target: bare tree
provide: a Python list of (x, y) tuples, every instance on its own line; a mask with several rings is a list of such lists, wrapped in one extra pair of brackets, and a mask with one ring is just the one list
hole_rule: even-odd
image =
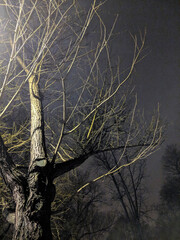
[[(108, 152), (104, 152), (96, 155), (98, 166), (104, 171), (110, 171), (115, 166), (121, 166), (125, 165), (127, 167), (122, 169), (114, 174), (109, 175), (109, 180), (108, 185), (113, 197), (117, 200), (120, 206), (119, 212), (117, 211), (118, 218), (120, 219), (120, 222), (124, 221), (124, 224), (128, 226), (129, 230), (129, 237), (133, 232), (133, 239), (143, 239), (143, 235), (142, 228), (148, 215), (150, 209), (147, 208), (146, 201), (146, 196), (147, 190), (144, 183), (145, 177), (146, 159), (141, 159), (141, 160), (129, 165), (131, 161), (140, 149), (144, 147), (145, 142), (149, 142), (150, 138), (152, 137), (151, 132), (149, 126), (146, 126), (144, 122), (143, 116), (139, 115), (135, 117), (133, 126), (130, 131), (131, 137), (139, 135), (139, 141), (136, 148), (134, 144), (133, 147), (129, 146), (124, 150), (120, 149), (112, 150)], [(120, 129), (121, 141), (125, 141), (129, 132), (127, 128), (126, 122), (129, 122), (129, 111), (127, 110), (131, 103), (129, 102), (125, 112), (121, 116), (123, 120), (119, 125)], [(143, 138), (143, 144), (141, 143)], [(125, 231), (127, 232), (127, 228)]]
[(157, 206), (157, 214), (158, 214), (155, 224), (156, 222), (154, 233), (156, 237), (156, 238), (164, 240), (169, 239), (178, 239), (179, 234), (180, 212), (180, 201), (179, 196), (180, 190), (179, 186), (180, 176), (180, 152), (177, 145), (170, 145), (166, 147), (166, 148), (162, 158), (163, 170), (164, 176), (165, 176), (163, 185), (162, 186), (160, 192), (160, 202)]
[[(1, 9), (6, 13), (4, 18), (0, 21), (1, 27), (0, 43), (1, 53), (0, 62), (1, 66), (0, 111), (0, 116), (2, 124), (0, 142), (0, 164), (1, 174), (6, 185), (10, 190), (15, 206), (13, 239), (52, 239), (50, 223), (51, 207), (55, 194), (55, 186), (53, 182), (56, 178), (79, 166), (96, 153), (105, 152), (115, 149), (122, 149), (121, 159), (124, 155), (127, 148), (136, 148), (140, 143), (141, 147), (127, 164), (113, 166), (104, 176), (120, 171), (123, 166), (127, 166), (145, 157), (153, 152), (161, 141), (162, 127), (160, 126), (159, 115), (150, 122), (150, 138), (144, 138), (139, 134), (143, 127), (134, 135), (130, 134), (133, 127), (137, 103), (136, 99), (129, 117), (129, 122), (126, 122), (127, 136), (125, 141), (121, 141), (119, 124), (122, 120), (122, 112), (125, 108), (126, 97), (122, 94), (126, 83), (130, 78), (136, 63), (140, 60), (145, 41), (145, 37), (141, 35), (139, 41), (136, 36), (132, 37), (134, 42), (134, 51), (132, 55), (132, 60), (126, 71), (121, 74), (119, 66), (114, 70), (111, 65), (108, 42), (112, 35), (117, 17), (109, 32), (106, 28), (98, 11), (102, 4), (94, 0), (87, 14), (80, 14), (78, 2), (71, 0), (15, 1), (7, 0), (0, 0)], [(93, 41), (87, 45), (85, 36), (94, 19), (99, 22), (99, 32), (97, 44)], [(22, 118), (25, 123), (18, 125), (14, 116), (23, 112)], [(103, 59), (107, 59), (105, 69), (103, 65)], [(94, 179), (95, 182), (103, 176)], [(12, 121), (8, 120), (11, 115)]]
[[(137, 162), (132, 165), (129, 165), (125, 168), (113, 175), (112, 173), (109, 177), (110, 181), (108, 184), (113, 198), (120, 206), (119, 211), (116, 211), (118, 220), (124, 221), (124, 223), (129, 229), (129, 237), (133, 232), (133, 239), (143, 239), (143, 235), (141, 226), (148, 214), (148, 210), (146, 204), (146, 189), (144, 184), (145, 176), (145, 169), (146, 163), (145, 159)], [(108, 171), (114, 166), (118, 165), (118, 158), (121, 152), (117, 151), (112, 151), (108, 153), (102, 153), (97, 156), (98, 160), (98, 165), (102, 168)], [(127, 150), (122, 160), (124, 164), (128, 164), (130, 160), (132, 152)], [(125, 231), (128, 233), (127, 228)]]

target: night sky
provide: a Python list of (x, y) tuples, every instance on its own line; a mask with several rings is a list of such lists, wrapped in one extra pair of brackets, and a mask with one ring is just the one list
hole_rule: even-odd
[(180, 30), (180, 1), (176, 0), (110, 0), (104, 5), (103, 14), (106, 25), (110, 27), (117, 13), (119, 16), (116, 26), (116, 31), (119, 32), (120, 38), (115, 41), (115, 46), (113, 46), (112, 54), (120, 54), (125, 59), (131, 56), (133, 43), (129, 33), (139, 36), (139, 31), (143, 32), (145, 28), (147, 32), (146, 39), (145, 50), (144, 54), (147, 55), (136, 67), (134, 78), (135, 91), (138, 93), (138, 100), (139, 108), (144, 109), (147, 116), (151, 116), (153, 110), (157, 109), (157, 104), (160, 103), (160, 112), (162, 120), (167, 121), (168, 125), (165, 135), (165, 141), (160, 150), (148, 158), (148, 173), (149, 177), (148, 184), (153, 200), (157, 200), (159, 195), (158, 193), (163, 180), (161, 160), (165, 147), (169, 144), (176, 144), (180, 146), (179, 142), (180, 130), (179, 124), (180, 122), (180, 114), (179, 110), (180, 100)]

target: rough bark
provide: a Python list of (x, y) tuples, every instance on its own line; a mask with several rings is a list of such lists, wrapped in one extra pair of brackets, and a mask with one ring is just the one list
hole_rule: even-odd
[(31, 107), (31, 143), (30, 162), (28, 171), (28, 175), (26, 183), (26, 189), (22, 189), (21, 187), (15, 187), (13, 193), (14, 200), (16, 204), (14, 231), (13, 240), (25, 240), (23, 239), (32, 240), (51, 240), (52, 238), (51, 230), (50, 226), (51, 204), (53, 198), (54, 192), (52, 191), (53, 187), (52, 181), (50, 175), (50, 165), (47, 159), (45, 149), (45, 145), (43, 123), (43, 118), (41, 102), (38, 85), (38, 83), (33, 75), (29, 80), (29, 87)]
[[(46, 197), (41, 194), (33, 195), (29, 195), (27, 201), (23, 201), (25, 200), (21, 193), (20, 193), (19, 189), (15, 189), (17, 190), (14, 197), (16, 197), (16, 209), (14, 231), (13, 240), (25, 240), (23, 239), (31, 240), (51, 240), (52, 236), (50, 226), (50, 203), (47, 199)], [(45, 197), (46, 199), (42, 198)]]

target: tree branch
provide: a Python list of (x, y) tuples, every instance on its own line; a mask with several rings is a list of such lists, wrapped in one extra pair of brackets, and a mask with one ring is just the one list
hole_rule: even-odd
[(67, 161), (68, 162), (57, 163), (55, 166), (53, 174), (53, 179), (64, 174), (65, 173), (70, 171), (76, 168), (86, 161), (91, 155), (94, 155), (92, 154), (86, 154), (81, 156), (80, 156), (74, 159)]
[[(85, 154), (71, 160), (65, 162), (59, 163), (56, 164), (54, 170), (53, 175), (53, 179), (54, 179), (59, 176), (63, 175), (63, 174), (72, 170), (78, 167), (82, 164), (91, 156), (100, 153), (115, 150), (124, 149), (125, 146), (121, 146), (114, 148), (110, 148), (102, 150), (93, 151), (86, 154), (85, 152)], [(146, 147), (150, 145), (151, 144), (134, 144), (136, 145), (131, 145), (125, 147), (127, 148)]]

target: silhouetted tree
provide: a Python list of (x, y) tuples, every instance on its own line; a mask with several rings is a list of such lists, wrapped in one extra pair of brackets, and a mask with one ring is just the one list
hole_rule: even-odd
[[(117, 215), (119, 219), (117, 225), (123, 228), (119, 230), (119, 238), (123, 237), (124, 233), (127, 237), (124, 239), (128, 239), (128, 233), (130, 238), (135, 239), (143, 239), (143, 235), (141, 225), (143, 226), (145, 218), (148, 217), (148, 210), (146, 204), (146, 190), (144, 182), (145, 178), (145, 171), (146, 161), (144, 160), (139, 161), (132, 165), (129, 165), (128, 164), (134, 153), (130, 150), (127, 150), (125, 154), (121, 160), (121, 164), (127, 164), (128, 166), (126, 168), (122, 168), (120, 171), (113, 175), (109, 175), (110, 181), (108, 184), (114, 199), (119, 203), (120, 207), (118, 211), (116, 211)], [(98, 161), (99, 165), (109, 171), (113, 166), (117, 165), (121, 154), (119, 151), (112, 151), (109, 153), (103, 153), (98, 156)], [(126, 225), (126, 228), (121, 226), (122, 225)]]
[(165, 240), (169, 240), (178, 239), (179, 237), (180, 232), (179, 228), (180, 220), (180, 188), (179, 184), (180, 178), (180, 152), (177, 147), (176, 145), (169, 145), (171, 146), (167, 146), (164, 154), (162, 160), (163, 167), (165, 178), (164, 183), (161, 189), (160, 193), (161, 201), (158, 207), (158, 217), (156, 223), (156, 236), (160, 239)]
[(166, 147), (166, 149), (162, 159), (163, 164), (163, 168), (165, 177), (165, 182), (162, 187), (161, 190), (160, 194), (161, 196), (161, 200), (166, 203), (170, 206), (180, 206), (180, 196), (179, 198), (180, 190), (179, 182), (180, 180), (180, 151), (178, 150), (176, 145), (171, 145)]

